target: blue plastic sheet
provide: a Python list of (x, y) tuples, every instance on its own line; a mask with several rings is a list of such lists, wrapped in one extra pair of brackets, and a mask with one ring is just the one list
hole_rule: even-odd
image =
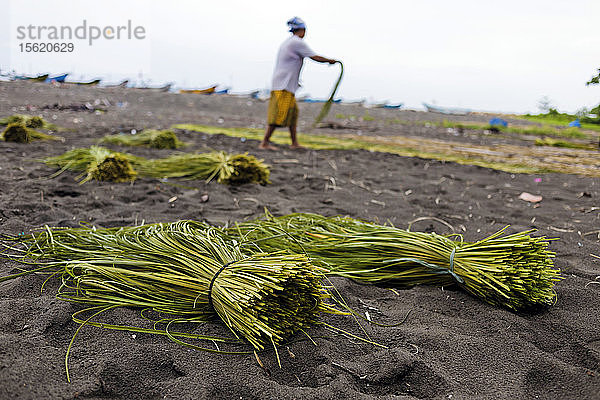
[(507, 127), (508, 125), (507, 121), (504, 120), (500, 118), (493, 118), (489, 121), (489, 125), (492, 126), (498, 126)]

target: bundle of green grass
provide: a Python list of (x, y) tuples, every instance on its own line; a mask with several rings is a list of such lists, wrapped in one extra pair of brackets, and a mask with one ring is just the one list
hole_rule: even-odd
[(95, 146), (89, 148), (79, 148), (71, 150), (59, 156), (46, 158), (44, 162), (48, 165), (56, 166), (63, 170), (67, 169), (75, 171), (82, 171), (83, 173), (77, 177), (82, 184), (91, 180), (118, 182), (129, 182), (135, 180), (137, 174), (132, 167), (131, 162), (135, 157), (112, 151), (103, 147)]
[(186, 145), (181, 141), (179, 140), (174, 132), (170, 130), (145, 130), (134, 135), (122, 135), (124, 134), (106, 136), (102, 139), (101, 143), (107, 143), (130, 146), (142, 146), (160, 149), (176, 149)]
[(32, 116), (20, 114), (15, 114), (10, 116), (0, 119), (0, 125), (8, 125), (16, 123), (25, 125), (27, 128), (36, 129), (40, 129), (55, 130), (58, 128), (53, 124), (49, 123), (41, 117), (37, 116)]
[(263, 185), (268, 184), (270, 172), (269, 167), (256, 157), (246, 154), (229, 154), (222, 151), (217, 151), (208, 153), (194, 154), (180, 154), (161, 159), (142, 161), (136, 163), (136, 169), (143, 175), (161, 179), (166, 178), (179, 178), (189, 180), (204, 179), (207, 183), (215, 179), (220, 183), (232, 185), (237, 185), (247, 183), (257, 183)]
[[(318, 321), (321, 312), (341, 313), (325, 301), (329, 296), (326, 288), (321, 284), (322, 270), (311, 265), (306, 256), (287, 252), (265, 253), (256, 251), (251, 255), (243, 254), (235, 242), (226, 239), (220, 231), (195, 221), (181, 221), (172, 223), (106, 229), (89, 227), (72, 229), (50, 228), (30, 236), (22, 236), (11, 239), (25, 245), (25, 249), (16, 259), (24, 263), (38, 265), (35, 269), (0, 278), (0, 282), (31, 273), (47, 272), (62, 281), (57, 297), (64, 300), (87, 305), (86, 311), (95, 312), (94, 316), (118, 307), (135, 307), (160, 313), (161, 318), (158, 322), (166, 325), (165, 329), (112, 325), (78, 317), (81, 311), (74, 314), (74, 320), (93, 326), (167, 335), (171, 339), (182, 344), (198, 347), (181, 341), (180, 337), (235, 343), (248, 343), (257, 350), (276, 345), (305, 330)], [(231, 331), (236, 338), (211, 337), (175, 331), (170, 325), (180, 323), (196, 323), (212, 320), (216, 314)]]
[(553, 266), (554, 253), (548, 250), (549, 239), (531, 236), (532, 230), (508, 235), (504, 233), (505, 229), (477, 242), (466, 242), (431, 233), (412, 232), (389, 226), (384, 226), (344, 217), (326, 217), (314, 214), (293, 214), (281, 217), (273, 217), (267, 214), (265, 218), (237, 224), (224, 229), (230, 238), (242, 241), (250, 251), (254, 245), (268, 251), (287, 249), (307, 253), (315, 264), (330, 269), (331, 274), (351, 278), (364, 283), (387, 283), (403, 286), (411, 286), (421, 284), (456, 285), (471, 294), (493, 305), (503, 306), (516, 311), (554, 304), (556, 296), (553, 285), (561, 279), (560, 271)]
[[(134, 180), (136, 174), (160, 179), (169, 178), (177, 178), (189, 180), (202, 179), (209, 183), (214, 179), (220, 183), (234, 185), (246, 183), (252, 183), (267, 184), (270, 172), (268, 166), (253, 156), (246, 154), (228, 154), (224, 152), (214, 152), (198, 154), (191, 154), (183, 153), (160, 159), (147, 159), (124, 153), (113, 152), (105, 148), (97, 146), (86, 148), (74, 149), (59, 156), (47, 158), (43, 161), (49, 165), (55, 165), (63, 170), (86, 171), (87, 176), (83, 183), (91, 179), (104, 180), (110, 180), (118, 182)], [(100, 161), (110, 158), (112, 175), (108, 174), (100, 175), (96, 173)], [(118, 165), (113, 161), (120, 161)]]
[(22, 123), (10, 123), (5, 129), (2, 134), (2, 140), (7, 142), (22, 143), (29, 143), (34, 140), (61, 140), (61, 137), (54, 136), (41, 132), (35, 130), (27, 126)]

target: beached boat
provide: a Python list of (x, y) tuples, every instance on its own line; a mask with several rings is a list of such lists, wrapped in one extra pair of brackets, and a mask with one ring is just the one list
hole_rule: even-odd
[(263, 90), (259, 90), (259, 92), (256, 96), (255, 98), (260, 101), (264, 101), (262, 102), (269, 100), (271, 96), (271, 93), (269, 89), (261, 89)]
[(372, 109), (375, 108), (384, 108), (387, 103), (367, 103), (362, 105), (366, 108)]
[(104, 87), (109, 88), (126, 88), (129, 83), (129, 82), (127, 79), (117, 84), (107, 85)]
[(424, 107), (430, 112), (445, 114), (450, 115), (465, 115), (471, 113), (471, 110), (462, 108), (452, 108), (436, 106), (425, 103), (423, 103)]
[(15, 76), (15, 79), (20, 80), (26, 80), (39, 82), (43, 82), (48, 78), (49, 74), (42, 74), (44, 75), (39, 75), (35, 77), (19, 76)]
[(326, 100), (320, 99), (304, 98), (300, 98), (299, 101), (309, 103), (324, 103), (325, 101)]
[(229, 88), (224, 88), (226, 89), (219, 90), (214, 92), (214, 94), (220, 94), (218, 95), (228, 94), (229, 92)]
[(208, 88), (202, 89), (180, 89), (179, 93), (202, 94), (205, 95), (209, 95), (214, 93), (218, 85), (215, 85)]
[[(300, 101), (308, 103), (324, 103), (328, 101), (325, 99), (318, 99), (306, 98), (302, 98)], [(341, 103), (341, 99), (335, 99), (334, 98), (333, 103)]]
[(91, 86), (95, 86), (99, 84), (101, 80), (100, 79), (96, 79), (88, 82), (68, 82), (66, 81), (63, 83), (67, 84), (82, 85)]
[(346, 100), (342, 102), (345, 104), (347, 104), (352, 105), (350, 104), (362, 105), (366, 104), (366, 99), (361, 99), (357, 100)]
[(45, 79), (45, 82), (64, 82), (66, 77), (68, 76), (68, 72), (67, 74), (64, 74), (52, 77), (49, 77)]
[(166, 84), (166, 85), (158, 87), (135, 87), (134, 89), (150, 91), (159, 92), (167, 92), (171, 89), (172, 85), (172, 83), (171, 83)]
[(399, 103), (397, 104), (384, 104), (383, 107), (385, 109), (400, 109), (403, 105), (403, 103)]

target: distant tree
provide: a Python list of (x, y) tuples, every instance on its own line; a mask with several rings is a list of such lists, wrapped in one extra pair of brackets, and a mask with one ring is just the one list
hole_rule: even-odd
[[(598, 75), (595, 76), (590, 79), (590, 81), (586, 82), (587, 86), (591, 85), (600, 84), (600, 69), (598, 69)], [(591, 113), (596, 115), (597, 116), (597, 120), (600, 121), (600, 105), (598, 105), (590, 110)]]
[(586, 107), (581, 107), (583, 108), (578, 109), (575, 113), (576, 116), (581, 118), (587, 116), (589, 113), (590, 115), (591, 110)]
[(598, 75), (595, 76), (590, 79), (590, 81), (586, 82), (586, 85), (600, 84), (600, 69), (598, 69)]
[(538, 104), (537, 106), (541, 113), (547, 113), (552, 109), (554, 108), (552, 102), (552, 100), (546, 96), (545, 96), (538, 100)]

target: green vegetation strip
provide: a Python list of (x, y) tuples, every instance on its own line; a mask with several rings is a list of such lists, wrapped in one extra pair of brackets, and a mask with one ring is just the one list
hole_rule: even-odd
[(573, 127), (557, 128), (546, 124), (539, 126), (535, 125), (527, 126), (507, 126), (509, 127), (497, 126), (492, 127), (488, 124), (484, 124), (469, 122), (464, 123), (444, 120), (442, 123), (436, 125), (448, 128), (475, 130), (495, 130), (504, 133), (524, 135), (547, 136), (556, 136), (570, 138), (589, 139), (593, 139), (596, 137), (582, 131), (578, 128)]
[[(560, 148), (530, 147), (511, 145), (485, 146), (431, 139), (400, 136), (371, 136), (351, 134), (334, 135), (304, 134), (300, 137), (302, 145), (308, 148), (322, 150), (350, 150), (361, 149), (375, 152), (390, 153), (405, 156), (456, 162), (460, 164), (478, 166), (516, 173), (569, 173), (590, 176), (600, 176), (600, 155), (594, 152), (579, 150), (571, 150), (567, 153), (562, 153)], [(231, 128), (189, 124), (177, 124), (172, 128), (211, 134), (224, 134), (230, 136), (261, 140), (264, 134), (263, 130), (248, 128)], [(272, 141), (277, 144), (289, 144), (289, 136), (286, 132), (278, 131), (273, 136)]]
[[(471, 122), (463, 122), (444, 120), (442, 122), (434, 121), (412, 121), (396, 118), (384, 120), (385, 124), (390, 125), (418, 126), (433, 127), (450, 128), (479, 131), (491, 131), (510, 134), (522, 135), (545, 136), (554, 136), (568, 138), (595, 140), (599, 136), (585, 130), (600, 132), (600, 125), (582, 123), (584, 130), (575, 127), (567, 127), (565, 121), (557, 121), (549, 119), (516, 115), (509, 115), (508, 118), (529, 120), (541, 123), (541, 125), (510, 125), (506, 127), (496, 125), (492, 127), (489, 123)], [(358, 119), (356, 115), (351, 115), (337, 114), (335, 118), (355, 120)], [(376, 118), (371, 117), (367, 112), (361, 117), (363, 121), (372, 121)], [(574, 117), (567, 122), (569, 122), (575, 119)]]
[[(554, 109), (550, 109), (548, 113), (532, 115), (531, 114), (521, 115), (515, 115), (514, 118), (516, 118), (536, 122), (547, 125), (564, 126), (577, 119), (579, 119), (583, 129), (592, 130), (590, 131), (600, 132), (600, 117), (591, 118), (586, 116), (581, 116), (564, 113), (560, 113)], [(592, 111), (597, 113), (600, 112), (600, 107), (596, 107)]]
[(598, 146), (596, 145), (581, 143), (579, 143), (546, 137), (545, 138), (535, 139), (535, 146), (548, 146), (557, 147), (578, 149), (593, 150), (598, 150)]
[(554, 284), (561, 279), (559, 270), (553, 267), (554, 253), (548, 250), (549, 239), (531, 236), (533, 230), (507, 235), (502, 230), (478, 242), (465, 242), (432, 233), (411, 232), (393, 227), (374, 224), (346, 217), (326, 217), (314, 214), (292, 214), (276, 218), (268, 214), (264, 218), (237, 224), (225, 229), (226, 233), (250, 247), (257, 246), (266, 251), (289, 250), (308, 253), (315, 264), (329, 269), (331, 274), (350, 278), (366, 283), (384, 283), (402, 286), (412, 286), (420, 284), (435, 284), (441, 286), (455, 284), (472, 295), (492, 304), (506, 307), (513, 310), (522, 310), (555, 304)]

